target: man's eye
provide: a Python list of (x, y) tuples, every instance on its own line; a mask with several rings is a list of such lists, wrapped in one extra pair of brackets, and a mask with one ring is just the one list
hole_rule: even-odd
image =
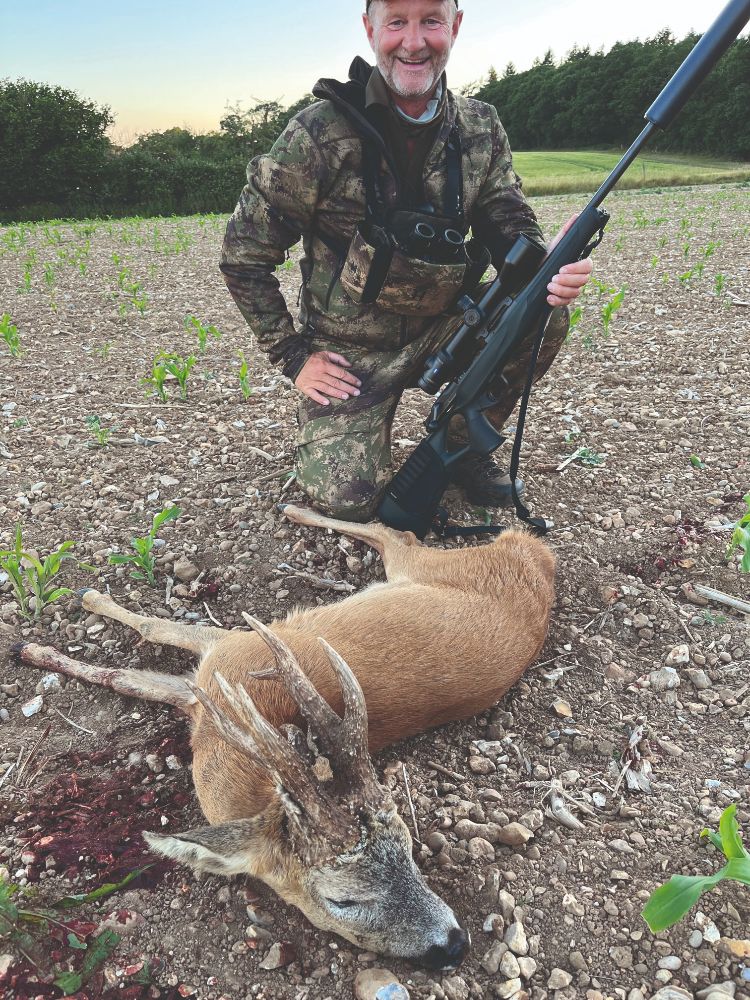
[(387, 27), (392, 30), (400, 30), (404, 25), (404, 21), (393, 21), (388, 23)]

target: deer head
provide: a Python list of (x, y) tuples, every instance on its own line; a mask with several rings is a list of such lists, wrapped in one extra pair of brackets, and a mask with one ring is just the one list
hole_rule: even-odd
[(198, 869), (225, 874), (246, 873), (262, 880), (288, 902), (298, 907), (315, 927), (334, 932), (362, 948), (404, 958), (434, 969), (457, 967), (467, 952), (470, 940), (448, 905), (429, 889), (412, 858), (412, 839), (387, 790), (378, 781), (368, 753), (366, 705), (361, 687), (347, 664), (324, 640), (320, 639), (340, 683), (345, 707), (342, 718), (327, 704), (302, 670), (291, 650), (261, 622), (246, 617), (274, 653), (276, 668), (259, 676), (275, 676), (287, 687), (308, 725), (307, 737), (291, 725), (284, 736), (262, 716), (242, 684), (233, 689), (219, 673), (214, 675), (230, 712), (225, 712), (201, 688), (192, 688), (222, 739), (267, 770), (277, 793), (273, 801), (260, 815), (170, 836), (143, 834), (153, 850)]

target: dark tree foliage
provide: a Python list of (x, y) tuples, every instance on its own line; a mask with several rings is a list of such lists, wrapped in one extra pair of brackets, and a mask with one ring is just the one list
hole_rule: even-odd
[[(113, 120), (108, 107), (100, 107), (63, 88), (25, 81), (0, 80), (0, 218), (7, 221), (64, 216), (231, 212), (243, 185), (249, 159), (269, 149), (292, 117), (314, 100), (309, 94), (287, 109), (275, 101), (259, 102), (252, 107), (228, 106), (217, 131), (199, 135), (181, 127), (143, 135), (129, 148), (114, 147), (104, 133)], [(559, 64), (549, 49), (529, 70), (520, 73), (510, 61), (501, 75), (491, 68), (486, 82), (472, 95), (495, 105), (515, 149), (623, 148), (631, 143), (643, 126), (643, 114), (695, 43), (697, 35), (676, 41), (666, 29), (649, 39), (615, 44), (608, 53), (575, 46)], [(750, 161), (750, 38), (737, 40), (665, 134), (659, 134), (650, 145), (657, 149)]]
[[(493, 77), (471, 95), (495, 105), (514, 148), (527, 150), (542, 149), (619, 148), (629, 145), (644, 126), (643, 114), (697, 41), (695, 34), (678, 41), (666, 30), (647, 40), (615, 44), (607, 54), (576, 47), (557, 65), (549, 51), (526, 72), (517, 72), (511, 63), (501, 78)], [(668, 130), (655, 136), (650, 145), (656, 149), (750, 161), (750, 38), (737, 39)]]
[(104, 133), (113, 120), (109, 107), (100, 108), (69, 90), (19, 79), (15, 81), (0, 80), (0, 209), (10, 209), (40, 201), (74, 207), (89, 200), (101, 185), (111, 144)]

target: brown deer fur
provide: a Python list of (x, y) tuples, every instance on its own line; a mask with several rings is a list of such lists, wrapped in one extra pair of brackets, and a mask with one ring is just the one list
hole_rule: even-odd
[[(414, 536), (376, 524), (362, 525), (328, 519), (313, 512), (286, 506), (285, 515), (297, 523), (328, 528), (368, 542), (381, 553), (387, 579), (331, 605), (295, 612), (271, 625), (271, 632), (290, 652), (319, 693), (340, 717), (344, 710), (341, 683), (319, 638), (326, 640), (352, 670), (365, 696), (368, 746), (373, 751), (442, 723), (472, 716), (497, 702), (539, 654), (546, 636), (554, 594), (554, 556), (543, 542), (524, 532), (510, 529), (485, 546), (440, 551), (420, 544)], [(304, 725), (303, 713), (281, 677), (252, 677), (274, 669), (274, 658), (265, 639), (259, 633), (180, 625), (160, 619), (148, 619), (119, 608), (109, 597), (90, 591), (83, 595), (84, 608), (133, 626), (148, 640), (188, 648), (202, 657), (193, 678), (201, 696), (200, 700), (187, 680), (143, 671), (111, 670), (76, 663), (50, 650), (26, 646), (22, 658), (128, 694), (178, 705), (191, 719), (194, 783), (201, 807), (212, 827), (176, 838), (149, 837), (153, 847), (188, 863), (216, 871), (246, 871), (266, 881), (287, 900), (299, 906), (313, 922), (377, 950), (419, 958), (432, 953), (431, 964), (455, 965), (467, 947), (464, 933), (440, 911), (443, 931), (405, 943), (363, 933), (310, 901), (304, 865), (280, 844), (290, 803), (278, 799), (282, 779), (261, 760), (216, 734), (216, 715), (203, 708), (206, 701), (233, 719), (237, 716), (215, 676), (219, 673), (234, 690), (243, 684), (260, 714), (277, 729), (285, 724)], [(373, 835), (386, 854), (397, 840), (399, 857), (407, 851), (408, 832), (394, 813), (374, 807)], [(434, 912), (446, 906), (425, 888)], [(445, 933), (453, 943), (446, 953)], [(341, 858), (328, 864), (341, 868)]]

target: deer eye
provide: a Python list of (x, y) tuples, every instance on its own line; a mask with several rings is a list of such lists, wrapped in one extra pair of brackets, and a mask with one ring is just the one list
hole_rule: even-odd
[(332, 906), (337, 908), (344, 909), (356, 907), (358, 904), (357, 900), (345, 899), (341, 900), (326, 898), (326, 902)]

